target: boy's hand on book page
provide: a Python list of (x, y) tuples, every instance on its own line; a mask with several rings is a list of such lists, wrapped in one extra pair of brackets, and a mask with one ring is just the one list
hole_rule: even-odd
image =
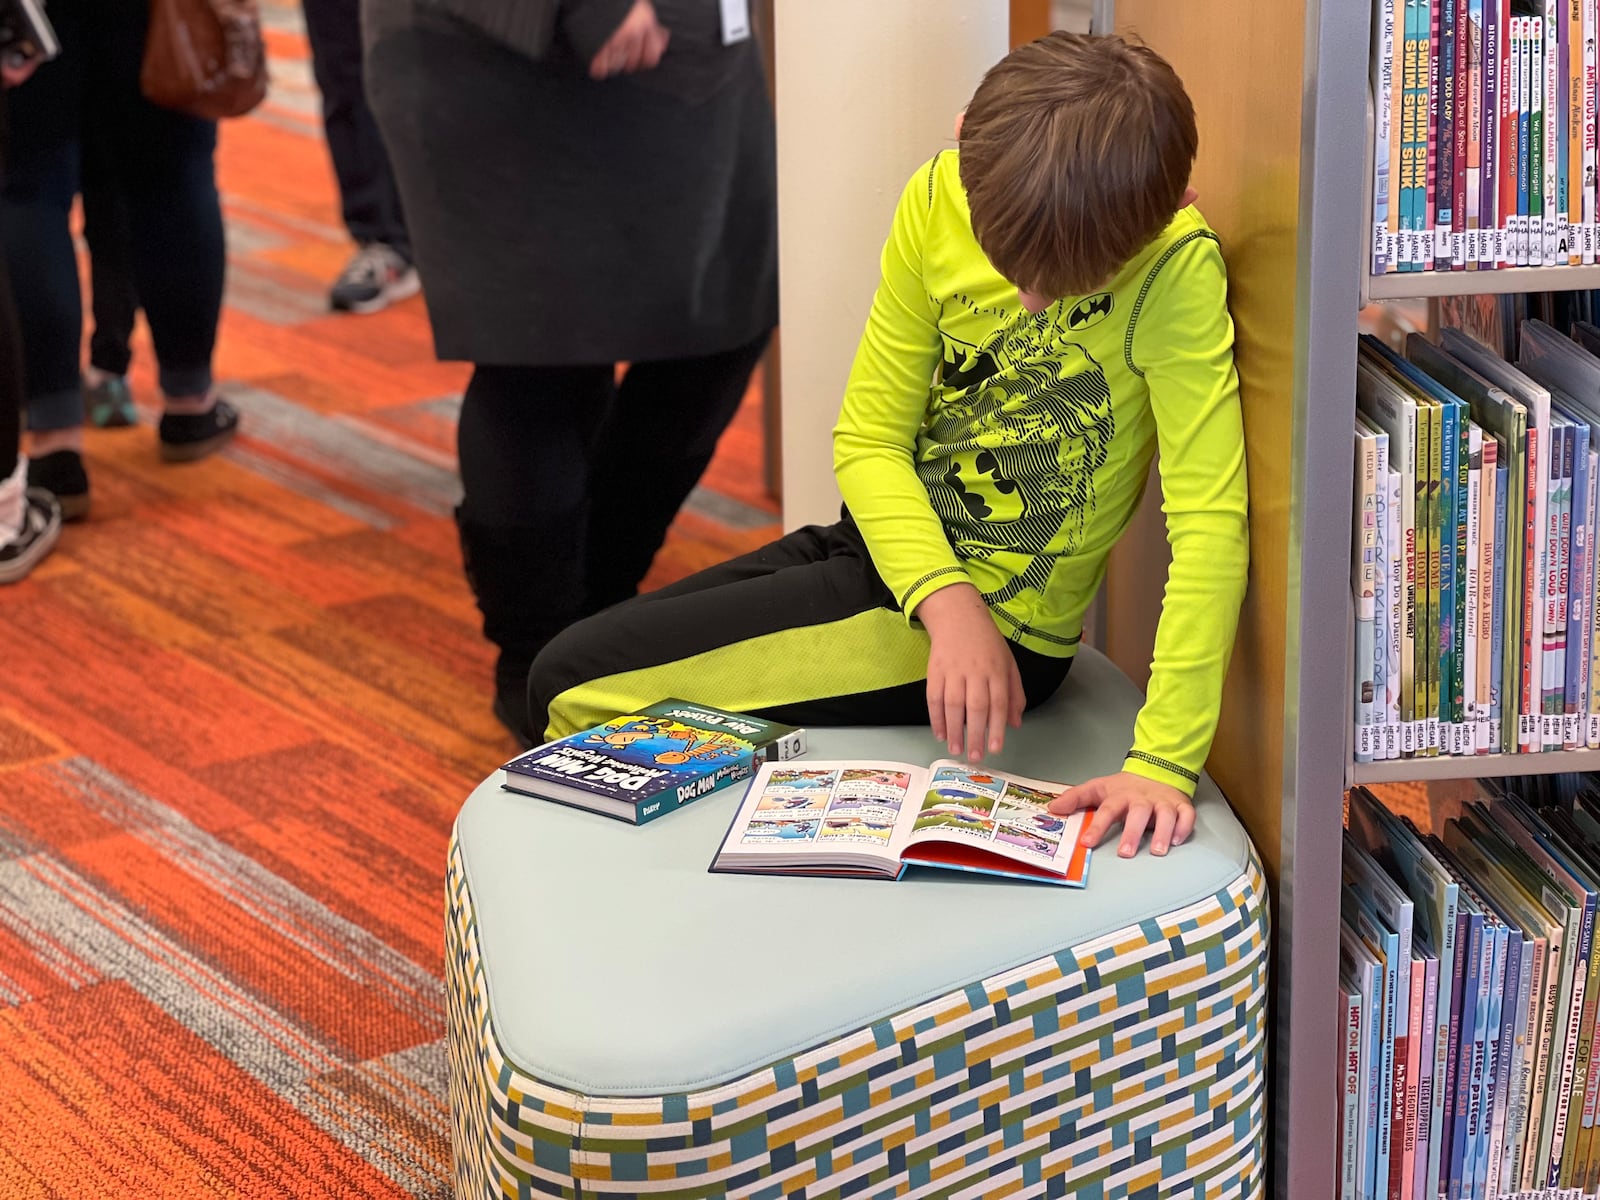
[(931, 642), (928, 668), (927, 697), (930, 722), (935, 737), (947, 743), (951, 755), (979, 762), (986, 749), (994, 754), (1003, 748), (1005, 725), (1020, 726), (1025, 697), (1018, 669), (979, 592), (969, 583), (960, 583), (943, 588), (924, 599), (914, 614), (929, 631)]
[(1052, 814), (1068, 815), (1089, 807), (1097, 808), (1094, 816), (1084, 828), (1079, 843), (1092, 848), (1098, 846), (1112, 826), (1121, 820), (1124, 828), (1117, 854), (1125, 858), (1135, 856), (1147, 827), (1151, 828), (1151, 853), (1164, 856), (1170, 846), (1182, 844), (1192, 833), (1196, 815), (1191, 799), (1172, 786), (1125, 771), (1089, 780), (1064, 792), (1048, 806)]

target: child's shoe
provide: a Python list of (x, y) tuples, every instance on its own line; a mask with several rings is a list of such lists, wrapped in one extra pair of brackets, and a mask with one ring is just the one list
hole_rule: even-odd
[(199, 460), (223, 448), (236, 434), (239, 422), (239, 413), (228, 401), (219, 398), (209, 410), (197, 413), (166, 413), (161, 417), (158, 431), (161, 457), (165, 462), (183, 462)]
[(21, 581), (49, 553), (58, 540), (62, 523), (62, 514), (55, 497), (42, 489), (30, 488), (25, 491), (21, 530), (0, 533), (0, 586)]
[(69, 522), (80, 520), (87, 516), (90, 505), (90, 488), (81, 453), (75, 450), (62, 449), (37, 457), (30, 457), (27, 464), (27, 486), (31, 489), (41, 489), (53, 495), (58, 502), (62, 519)]
[(94, 374), (86, 373), (83, 388), (85, 404), (91, 423), (98, 428), (122, 428), (137, 424), (138, 416), (126, 378), (122, 376), (99, 373)]

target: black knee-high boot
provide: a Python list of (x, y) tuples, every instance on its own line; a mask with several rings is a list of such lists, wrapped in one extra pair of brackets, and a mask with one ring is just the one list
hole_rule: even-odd
[(535, 526), (494, 526), (465, 518), (458, 507), (456, 514), (465, 572), (483, 618), (483, 635), (498, 648), (493, 707), (496, 716), (525, 747), (532, 745), (541, 731), (530, 729), (527, 693), (528, 672), (533, 660), (548, 641), (579, 617), (581, 586), (581, 513)]

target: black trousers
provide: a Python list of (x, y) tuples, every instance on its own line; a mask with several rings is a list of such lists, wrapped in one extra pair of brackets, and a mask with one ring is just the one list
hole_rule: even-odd
[(458, 452), (464, 495), (458, 514), (464, 557), (489, 637), (502, 651), (502, 660), (521, 676), (546, 642), (575, 620), (635, 595), (679, 509), (713, 457), (718, 440), (736, 411), (770, 335), (765, 333), (750, 343), (712, 355), (632, 363), (618, 383), (613, 364), (555, 367), (477, 366), (463, 399), (458, 429)]
[[(802, 726), (921, 725), (928, 721), (926, 691), (929, 639), (925, 629), (907, 620), (878, 574), (856, 526), (848, 517), (833, 525), (806, 527), (751, 553), (609, 609), (576, 624), (552, 641), (535, 661), (528, 680), (532, 730), (552, 739), (666, 698), (677, 697)], [(1047, 657), (1009, 642), (1029, 708), (1049, 698), (1066, 678), (1072, 659)]]
[(108, 135), (103, 125), (90, 120), (83, 131), (80, 198), (83, 212), (83, 231), (90, 258), (93, 327), (90, 337), (90, 364), (111, 375), (126, 375), (131, 361), (131, 340), (139, 307), (134, 281), (130, 218), (115, 167), (115, 148), (107, 144)]
[[(0, 252), (0, 478), (10, 477), (16, 467), (20, 450), (20, 432), (25, 400), (22, 342), (5, 255)], [(4, 182), (7, 134), (7, 103), (4, 91), (0, 89), (0, 188)], [(0, 227), (0, 246), (3, 246), (4, 230)], [(4, 208), (0, 205), (0, 222), (4, 217)]]
[(343, 220), (352, 238), (360, 244), (384, 243), (411, 259), (411, 248), (392, 168), (364, 92), (360, 0), (304, 0), (303, 6), (314, 75), (322, 96), (325, 136), (339, 188)]

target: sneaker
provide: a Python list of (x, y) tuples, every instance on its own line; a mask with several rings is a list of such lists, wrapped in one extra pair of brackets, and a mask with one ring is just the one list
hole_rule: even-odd
[(26, 490), (21, 531), (0, 544), (0, 585), (18, 583), (48, 554), (59, 538), (63, 517), (56, 498), (42, 489), (30, 488)]
[(420, 289), (420, 281), (414, 267), (392, 247), (381, 243), (373, 243), (361, 247), (347, 265), (331, 289), (330, 302), (332, 310), (361, 314), (375, 313), (393, 303), (416, 294)]
[(113, 375), (104, 375), (96, 382), (85, 381), (83, 389), (85, 404), (92, 424), (98, 428), (121, 428), (137, 424), (138, 414), (133, 402), (130, 389), (125, 377)]
[(199, 460), (223, 448), (236, 434), (239, 422), (239, 413), (228, 401), (218, 398), (212, 409), (202, 413), (166, 413), (161, 417), (158, 430), (161, 459), (166, 462), (186, 462)]
[(81, 454), (76, 450), (62, 449), (42, 456), (29, 458), (27, 466), (27, 485), (30, 490), (40, 489), (54, 496), (59, 505), (61, 519), (69, 522), (80, 520), (87, 516), (90, 504), (89, 482)]

